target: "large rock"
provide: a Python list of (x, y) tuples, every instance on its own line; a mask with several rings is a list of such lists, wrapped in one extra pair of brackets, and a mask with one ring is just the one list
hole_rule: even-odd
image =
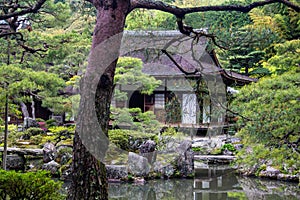
[(200, 147), (201, 149), (201, 154), (210, 154), (213, 150), (217, 148), (221, 148), (221, 146), (226, 143), (224, 143), (222, 138), (216, 137), (211, 138), (205, 137), (206, 138), (196, 139), (194, 140), (192, 146), (195, 147)]
[(161, 136), (162, 140), (162, 141), (166, 142), (165, 144), (165, 148), (160, 152), (169, 153), (176, 152), (178, 147), (180, 144), (180, 140), (178, 140), (178, 139), (167, 136), (168, 137), (164, 136)]
[(162, 177), (164, 177), (168, 178), (174, 175), (175, 169), (175, 167), (173, 165), (169, 164), (164, 165), (164, 164), (158, 161), (156, 161), (153, 166), (153, 170), (156, 174), (157, 173), (161, 174)]
[(149, 174), (150, 168), (147, 158), (144, 157), (139, 155), (132, 152), (129, 152), (128, 159), (128, 172), (136, 176), (147, 176)]
[(277, 178), (277, 176), (280, 172), (281, 171), (277, 169), (270, 166), (268, 166), (267, 165), (266, 170), (261, 171), (259, 175), (259, 176), (263, 177), (276, 178)]
[(151, 140), (148, 140), (145, 142), (139, 147), (140, 155), (146, 158), (147, 158), (148, 161), (150, 165), (154, 165), (152, 164), (156, 161), (157, 153), (155, 150), (156, 146), (156, 143), (155, 142)]
[(182, 141), (177, 149), (177, 151), (178, 153), (183, 155), (184, 154), (190, 149), (191, 149), (192, 145), (192, 142), (188, 140), (183, 140), (185, 141)]
[(140, 145), (139, 149), (140, 153), (145, 153), (154, 152), (156, 147), (156, 143), (155, 142), (151, 140), (148, 140), (145, 142), (141, 145)]
[(164, 177), (168, 177), (168, 178), (174, 175), (175, 169), (173, 165), (166, 165), (168, 166), (163, 166), (165, 167), (161, 168), (161, 173)]
[(24, 157), (17, 155), (7, 155), (7, 160), (6, 165), (7, 169), (12, 170), (23, 170), (25, 169), (25, 165), (26, 161)]
[(295, 181), (300, 181), (300, 177), (298, 173), (297, 175), (286, 174), (281, 173), (277, 175), (277, 179), (279, 180), (290, 181), (297, 182)]
[(70, 181), (72, 177), (72, 166), (70, 165), (64, 165), (60, 168), (61, 174), (60, 179), (64, 181)]
[(51, 161), (56, 159), (57, 157), (57, 152), (56, 148), (54, 144), (50, 142), (46, 142), (43, 148), (43, 162), (46, 163), (50, 162)]
[(56, 162), (52, 160), (53, 161), (51, 161), (47, 163), (43, 164), (42, 169), (44, 170), (51, 171), (49, 172), (53, 175), (58, 175), (59, 173), (59, 171), (60, 165)]
[(142, 153), (139, 154), (144, 157), (148, 160), (148, 162), (152, 167), (153, 164), (156, 160), (157, 156), (157, 152), (155, 150), (154, 152)]
[(179, 155), (178, 156), (176, 159), (176, 163), (177, 171), (181, 173), (179, 174), (184, 177), (190, 176), (190, 175), (194, 174), (194, 154), (192, 150), (192, 142), (187, 140), (183, 141), (182, 141), (177, 150), (178, 150)]
[(68, 146), (61, 146), (57, 148), (57, 156), (56, 161), (60, 163), (62, 165), (63, 165), (67, 164), (70, 160), (71, 158), (72, 160), (72, 148)]
[(107, 177), (109, 179), (123, 179), (127, 178), (128, 174), (128, 173), (126, 165), (106, 165)]

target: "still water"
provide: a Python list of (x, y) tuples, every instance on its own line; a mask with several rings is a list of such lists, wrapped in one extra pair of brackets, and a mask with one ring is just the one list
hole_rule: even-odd
[(151, 180), (144, 184), (135, 184), (113, 183), (109, 183), (109, 199), (112, 200), (190, 200), (259, 200), (280, 200), (284, 199), (293, 200), (300, 200), (300, 191), (297, 183), (291, 183), (283, 182), (240, 177), (235, 175), (230, 168), (223, 166), (210, 166), (196, 169), (196, 175), (195, 179), (182, 179), (160, 180)]

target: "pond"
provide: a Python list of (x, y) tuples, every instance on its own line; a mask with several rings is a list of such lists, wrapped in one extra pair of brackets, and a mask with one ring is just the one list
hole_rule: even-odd
[(111, 183), (109, 185), (109, 199), (113, 200), (189, 200), (242, 200), (246, 199), (253, 200), (258, 200), (262, 199), (267, 200), (281, 200), (283, 199), (296, 200), (300, 199), (300, 192), (297, 183), (292, 183), (276, 181), (265, 180), (254, 178), (248, 178), (236, 176), (230, 168), (226, 166), (213, 166), (205, 167), (206, 166), (195, 169), (195, 179), (190, 179), (150, 180), (145, 184)]

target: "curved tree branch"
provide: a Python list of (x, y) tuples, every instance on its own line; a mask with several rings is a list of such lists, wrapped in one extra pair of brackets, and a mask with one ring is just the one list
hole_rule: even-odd
[(212, 34), (206, 33), (206, 32), (201, 30), (199, 31), (195, 31), (193, 28), (193, 27), (188, 26), (183, 23), (183, 19), (181, 18), (177, 18), (177, 23), (179, 31), (184, 34), (190, 36), (192, 32), (194, 35), (195, 36), (191, 36), (198, 42), (199, 41), (200, 37), (204, 36), (205, 37), (211, 39), (212, 42), (218, 47), (222, 49), (228, 50), (227, 49), (229, 48), (220, 45), (217, 41), (217, 36), (216, 36)]
[(171, 60), (180, 71), (186, 75), (194, 75), (198, 73), (199, 72), (196, 68), (194, 72), (188, 72), (183, 69), (174, 59), (165, 49), (160, 50)]
[(254, 2), (250, 4), (246, 5), (224, 5), (208, 6), (190, 7), (186, 8), (182, 8), (164, 3), (165, 2), (150, 0), (131, 0), (131, 10), (138, 8), (153, 9), (162, 11), (170, 13), (174, 15), (178, 18), (182, 18), (187, 14), (198, 12), (215, 11), (236, 11), (246, 13), (253, 9), (254, 8), (263, 6), (275, 3), (281, 3), (293, 9), (298, 12), (300, 12), (300, 6), (297, 5), (287, 0), (269, 0)]
[(21, 9), (21, 10), (5, 14), (0, 14), (0, 20), (5, 20), (10, 18), (24, 15), (30, 13), (35, 13), (43, 6), (46, 1), (47, 0), (37, 0), (36, 4), (33, 5), (33, 6)]
[(18, 32), (8, 32), (6, 33), (0, 33), (0, 38), (4, 37), (13, 36), (18, 36), (21, 37), (17, 39), (20, 41), (24, 41), (24, 39), (22, 33)]
[(218, 44), (216, 40), (216, 36), (212, 35), (213, 34), (208, 34), (202, 31), (195, 31), (192, 27), (188, 26), (183, 23), (184, 16), (187, 14), (199, 12), (216, 11), (236, 11), (246, 13), (257, 7), (259, 7), (275, 3), (281, 3), (293, 9), (298, 12), (300, 12), (300, 6), (293, 3), (288, 0), (267, 0), (255, 2), (247, 5), (226, 5), (206, 6), (192, 7), (186, 8), (182, 8), (172, 5), (160, 1), (150, 0), (131, 0), (131, 4), (130, 11), (131, 11), (137, 8), (153, 9), (163, 11), (175, 15), (177, 18), (177, 23), (179, 31), (184, 34), (190, 36), (192, 32), (194, 35), (194, 39), (199, 40), (200, 37), (203, 36), (210, 38), (213, 43), (217, 46), (222, 49), (228, 49)]

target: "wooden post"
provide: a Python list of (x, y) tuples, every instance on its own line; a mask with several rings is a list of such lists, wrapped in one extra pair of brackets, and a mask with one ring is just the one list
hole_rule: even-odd
[(4, 145), (3, 160), (2, 158), (3, 169), (6, 170), (7, 153), (7, 146), (8, 130), (8, 94), (6, 94), (5, 107), (5, 123), (4, 138)]
[[(5, 100), (5, 122), (4, 139), (4, 148), (2, 161), (3, 169), (6, 170), (7, 154), (7, 147), (8, 129), (8, 90), (8, 84), (6, 81), (5, 86), (6, 93)], [(7, 39), (8, 43), (7, 50), (7, 63), (5, 64), (9, 65), (10, 63), (10, 41), (8, 37)]]

